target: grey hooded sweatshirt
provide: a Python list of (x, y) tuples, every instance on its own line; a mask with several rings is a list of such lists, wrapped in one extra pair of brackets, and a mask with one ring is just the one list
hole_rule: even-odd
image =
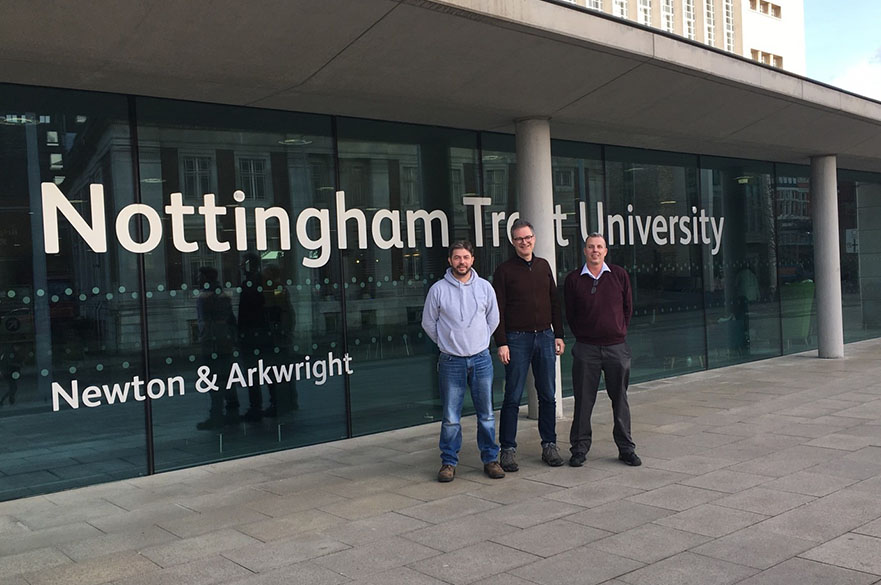
[(443, 279), (435, 283), (430, 289), (425, 302), (422, 319), (422, 327), (443, 353), (461, 357), (476, 355), (489, 347), (491, 337), (499, 322), (499, 313), (494, 289), (488, 281), (479, 277), (476, 271), (472, 268), (469, 281), (463, 283), (456, 279), (452, 272), (452, 268), (448, 268)]

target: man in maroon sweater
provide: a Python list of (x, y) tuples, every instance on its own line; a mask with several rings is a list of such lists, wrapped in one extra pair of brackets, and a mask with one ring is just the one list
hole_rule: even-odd
[(564, 464), (556, 444), (556, 424), (555, 379), (556, 357), (564, 352), (562, 318), (555, 278), (547, 261), (534, 255), (535, 236), (532, 224), (518, 218), (511, 227), (511, 236), (516, 255), (498, 266), (494, 274), (493, 283), (499, 306), (500, 322), (494, 334), (500, 360), (505, 366), (505, 392), (499, 421), (500, 463), (504, 471), (515, 472), (520, 468), (515, 459), (518, 412), (529, 367), (532, 366), (539, 407), (538, 428), (542, 444), (542, 459), (546, 464), (556, 467)]
[(622, 267), (608, 264), (604, 261), (608, 251), (604, 237), (598, 233), (591, 233), (585, 241), (585, 265), (567, 275), (564, 286), (567, 323), (577, 340), (572, 352), (573, 360), (572, 372), (575, 404), (570, 436), (571, 466), (580, 468), (584, 463), (592, 442), (591, 415), (596, 400), (601, 372), (605, 375), (607, 392), (612, 404), (614, 422), (613, 437), (619, 451), (619, 459), (628, 465), (639, 466), (642, 462), (635, 452), (635, 445), (631, 436), (630, 411), (627, 398), (631, 361), (631, 353), (626, 341), (627, 330), (632, 316), (632, 297), (629, 276)]

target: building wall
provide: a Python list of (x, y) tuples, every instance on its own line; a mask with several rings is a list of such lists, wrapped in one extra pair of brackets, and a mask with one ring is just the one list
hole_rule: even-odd
[(782, 69), (801, 75), (806, 74), (803, 0), (781, 0), (772, 2), (759, 0), (744, 0), (741, 9), (743, 24), (743, 46), (742, 55), (775, 66), (775, 57), (782, 60)]
[[(804, 0), (781, 0), (774, 2), (763, 0), (691, 0), (694, 11), (694, 37), (688, 34), (686, 19), (686, 4), (689, 0), (642, 0), (650, 6), (651, 18), (647, 25), (756, 60), (801, 75), (805, 75)], [(615, 14), (613, 0), (571, 0), (572, 4), (598, 10), (608, 14)], [(627, 0), (627, 19), (640, 22), (639, 14), (640, 0)], [(672, 21), (668, 21), (663, 16), (668, 1), (673, 13)], [(664, 25), (668, 22), (672, 22), (672, 28)]]
[[(445, 271), (447, 243), (464, 237), (476, 242), (476, 271), (487, 278), (511, 254), (506, 227), (519, 210), (514, 136), (468, 130), (3, 84), (0, 93), (0, 209), (5, 219), (0, 239), (0, 500), (437, 421), (441, 415), (435, 377), (436, 349), (419, 327), (425, 293)], [(536, 236), (556, 241), (557, 282), (582, 265), (582, 238), (594, 229), (607, 233), (611, 261), (626, 267), (632, 278), (635, 310), (630, 335), (636, 382), (816, 348), (809, 173), (806, 167), (574, 142), (552, 141), (555, 232)], [(881, 195), (881, 175), (841, 173), (841, 241), (860, 244), (841, 247), (846, 336), (851, 339), (881, 336), (881, 303), (874, 297), (879, 233), (870, 219)], [(503, 368), (496, 363), (495, 401), (502, 398)], [(564, 373), (572, 366), (568, 352), (561, 358)], [(430, 224), (414, 218), (432, 212)]]

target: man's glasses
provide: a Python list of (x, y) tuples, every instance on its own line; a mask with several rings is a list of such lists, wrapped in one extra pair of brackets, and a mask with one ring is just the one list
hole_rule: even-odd
[(529, 236), (518, 237), (514, 237), (513, 240), (514, 243), (518, 243), (529, 242), (533, 240), (534, 236), (535, 235), (527, 235)]
[(591, 290), (590, 294), (596, 294), (598, 282), (598, 279), (594, 279), (593, 285)]

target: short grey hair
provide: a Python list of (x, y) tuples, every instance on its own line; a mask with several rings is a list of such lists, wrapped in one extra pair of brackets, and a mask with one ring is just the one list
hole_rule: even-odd
[(591, 238), (602, 238), (604, 242), (605, 245), (608, 246), (608, 244), (603, 234), (599, 232), (592, 232), (585, 238), (584, 242), (585, 248), (587, 245), (587, 241)]
[(530, 229), (534, 235), (535, 231), (532, 224), (526, 220), (519, 218), (513, 222), (510, 231), (510, 235), (513, 240), (514, 231), (525, 227)]

